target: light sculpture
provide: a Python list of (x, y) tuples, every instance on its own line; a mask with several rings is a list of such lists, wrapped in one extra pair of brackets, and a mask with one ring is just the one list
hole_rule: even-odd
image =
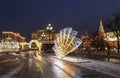
[(60, 31), (58, 35), (56, 40), (54, 42), (55, 44), (52, 49), (55, 51), (56, 56), (59, 56), (57, 57), (62, 58), (66, 55), (72, 52), (80, 46), (82, 42), (79, 38), (76, 38), (77, 33), (78, 32), (71, 29), (73, 28), (67, 27), (69, 28), (65, 28), (61, 30)]

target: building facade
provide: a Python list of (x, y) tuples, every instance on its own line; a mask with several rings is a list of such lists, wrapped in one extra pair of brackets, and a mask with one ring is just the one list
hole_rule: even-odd
[(82, 47), (85, 49), (91, 46), (91, 41), (90, 37), (89, 37), (87, 32), (83, 35), (82, 35), (80, 39), (82, 40)]
[(49, 31), (46, 29), (39, 29), (37, 30), (31, 34), (31, 39), (34, 40), (38, 40), (38, 41), (43, 43), (46, 44), (54, 44), (54, 40), (56, 39), (57, 35), (57, 31), (53, 29)]
[(20, 35), (20, 33), (16, 33), (11, 31), (3, 31), (2, 34), (2, 40), (4, 40), (8, 38), (10, 38), (14, 41), (21, 42), (25, 42), (26, 38)]
[(18, 51), (20, 48), (20, 43), (26, 42), (25, 41), (25, 37), (23, 37), (18, 33), (17, 33), (10, 31), (3, 31), (2, 33), (2, 37), (0, 45), (0, 51), (4, 51), (2, 52), (7, 51)]
[(106, 35), (106, 40), (110, 48), (111, 47), (114, 49), (118, 48), (117, 43), (117, 38), (114, 33), (116, 32), (107, 32)]

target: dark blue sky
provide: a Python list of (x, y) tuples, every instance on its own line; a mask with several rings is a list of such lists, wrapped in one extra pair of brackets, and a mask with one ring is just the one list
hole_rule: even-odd
[(65, 27), (73, 27), (73, 29), (78, 31), (79, 32), (78, 36), (80, 36), (80, 34), (85, 32), (87, 29), (88, 33), (91, 33), (98, 29), (100, 19), (104, 19), (103, 20), (120, 10), (120, 0), (0, 0), (0, 30), (1, 32), (5, 30), (11, 30), (16, 31), (22, 33), (22, 35), (27, 37), (28, 41), (31, 37), (31, 33), (37, 29), (42, 28), (42, 29), (46, 28), (47, 24), (50, 23), (53, 25), (54, 29), (60, 30), (61, 29)]

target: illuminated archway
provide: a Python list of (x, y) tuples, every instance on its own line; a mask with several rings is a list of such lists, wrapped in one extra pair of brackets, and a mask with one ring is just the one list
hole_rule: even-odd
[(29, 48), (32, 48), (32, 44), (34, 44), (34, 47), (39, 48), (37, 49), (41, 50), (42, 43), (41, 43), (37, 40), (31, 40), (29, 44)]

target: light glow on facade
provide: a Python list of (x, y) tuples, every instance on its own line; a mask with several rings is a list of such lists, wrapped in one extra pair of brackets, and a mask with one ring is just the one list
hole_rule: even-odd
[(25, 37), (21, 36), (20, 33), (16, 33), (11, 31), (3, 31), (2, 33), (2, 37), (0, 45), (0, 51), (4, 51), (2, 52), (7, 51), (18, 51), (19, 50), (21, 46), (20, 43), (24, 43), (25, 41)]

